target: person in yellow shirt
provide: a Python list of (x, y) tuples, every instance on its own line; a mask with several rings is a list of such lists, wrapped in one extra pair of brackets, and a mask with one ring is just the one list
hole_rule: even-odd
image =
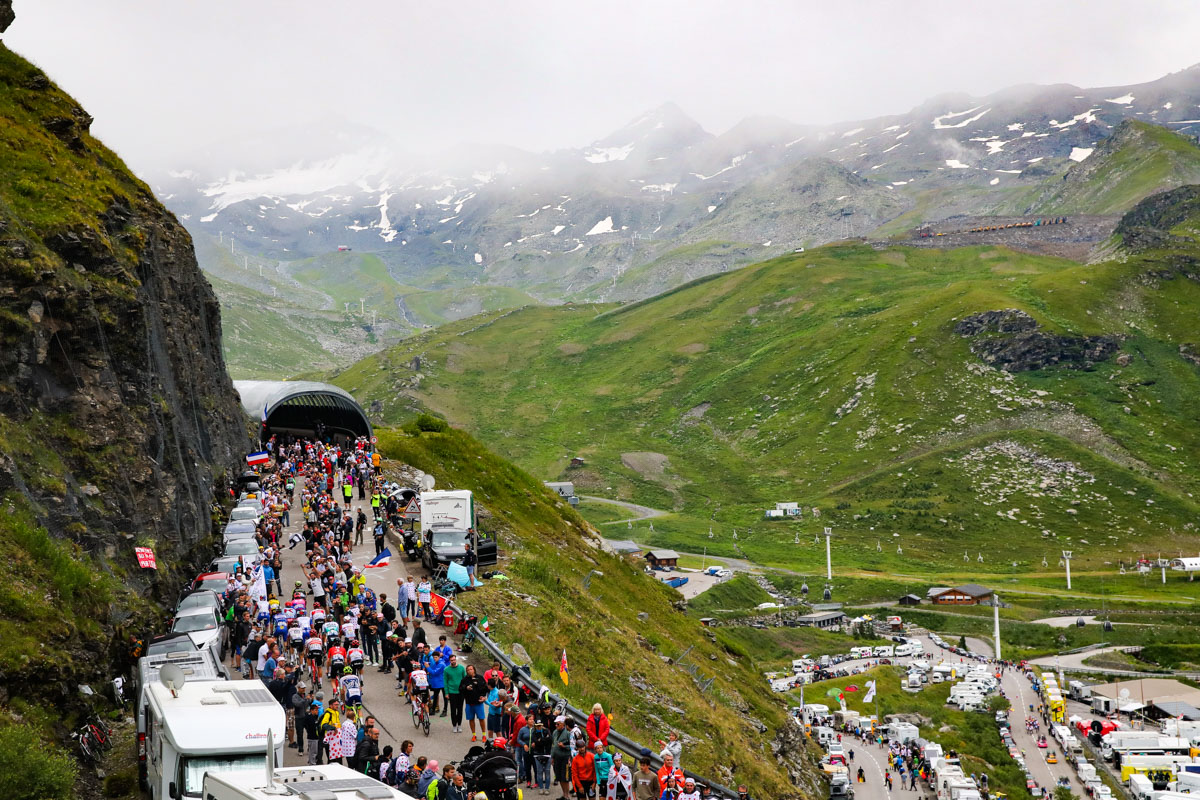
[(373, 470), (377, 475), (381, 464), (381, 458), (380, 453), (377, 451), (372, 454), (371, 459)]

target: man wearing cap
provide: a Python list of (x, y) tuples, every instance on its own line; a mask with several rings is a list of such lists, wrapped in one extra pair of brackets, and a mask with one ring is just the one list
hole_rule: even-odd
[(618, 752), (612, 756), (612, 763), (608, 775), (608, 779), (606, 783), (606, 800), (633, 800), (634, 793), (633, 777), (628, 767), (624, 765), (622, 753)]
[(569, 799), (570, 794), (569, 771), (571, 752), (571, 735), (566, 726), (567, 717), (559, 714), (555, 719), (555, 729), (551, 736), (551, 756), (555, 782), (560, 785), (564, 800)]
[(571, 762), (571, 781), (573, 790), (578, 800), (588, 800), (592, 797), (596, 780), (595, 757), (592, 751), (583, 748), (576, 753)]
[(304, 752), (304, 738), (306, 730), (305, 715), (312, 702), (308, 695), (306, 682), (301, 681), (296, 684), (296, 691), (291, 697), (290, 707), (288, 711), (294, 727), (295, 739), (294, 745), (298, 752)]
[(684, 780), (684, 790), (679, 796), (678, 800), (700, 800), (701, 796), (700, 792), (696, 789), (696, 783), (694, 779), (687, 776)]
[(537, 785), (540, 795), (548, 795), (550, 783), (551, 745), (551, 735), (541, 718), (534, 718), (533, 725), (529, 738), (529, 752), (531, 756), (532, 783)]

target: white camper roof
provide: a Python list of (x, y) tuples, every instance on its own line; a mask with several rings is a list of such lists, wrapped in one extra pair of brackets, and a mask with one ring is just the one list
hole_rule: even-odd
[(410, 800), (408, 796), (374, 779), (340, 764), (335, 764), (278, 769), (274, 770), (272, 783), (268, 787), (265, 772), (246, 771), (223, 773), (211, 773), (205, 777), (205, 796), (226, 800), (233, 797), (249, 800), (277, 800), (281, 797), (303, 800)]
[(149, 702), (156, 710), (172, 740), (180, 751), (192, 753), (229, 753), (264, 749), (269, 730), (282, 742), (285, 730), (285, 717), (283, 709), (271, 694), (257, 681), (242, 682), (223, 681), (186, 683), (177, 688), (177, 696), (173, 697), (169, 689), (157, 681), (148, 686)]

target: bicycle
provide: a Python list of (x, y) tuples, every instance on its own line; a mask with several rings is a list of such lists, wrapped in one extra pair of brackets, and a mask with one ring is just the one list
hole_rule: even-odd
[(412, 715), (414, 727), (422, 730), (425, 736), (429, 736), (431, 729), (431, 723), (424, 703), (418, 702), (414, 702), (412, 710)]
[(92, 741), (105, 751), (110, 750), (113, 744), (111, 739), (112, 733), (111, 727), (108, 723), (94, 713), (88, 720), (85, 727), (89, 731)]
[(85, 726), (79, 730), (71, 733), (71, 738), (76, 741), (83, 761), (89, 764), (94, 764), (98, 762), (100, 758), (98, 747), (93, 744), (91, 730), (89, 727)]

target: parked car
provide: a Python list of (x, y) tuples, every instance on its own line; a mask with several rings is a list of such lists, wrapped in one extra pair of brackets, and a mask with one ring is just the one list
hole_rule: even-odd
[(260, 508), (256, 506), (239, 506), (231, 512), (229, 522), (242, 521), (249, 521), (256, 522), (261, 515)]
[(192, 638), (199, 647), (211, 646), (223, 662), (228, 652), (229, 629), (223, 625), (219, 615), (215, 609), (200, 607), (186, 609), (177, 616), (172, 624), (171, 632), (192, 634)]
[(180, 601), (176, 610), (177, 615), (194, 608), (210, 608), (220, 614), (223, 606), (221, 595), (215, 591), (209, 590), (202, 590), (187, 594)]
[(256, 563), (261, 560), (261, 555), (258, 544), (254, 539), (234, 539), (226, 542), (224, 552), (224, 556), (242, 556), (247, 562)]

